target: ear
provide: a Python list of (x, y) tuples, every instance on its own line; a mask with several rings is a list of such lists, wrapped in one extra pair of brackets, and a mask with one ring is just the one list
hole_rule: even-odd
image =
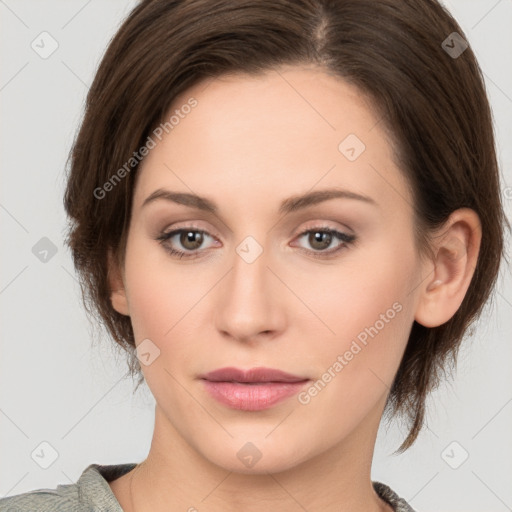
[(430, 261), (430, 273), (427, 279), (422, 283), (415, 318), (417, 322), (426, 327), (436, 327), (450, 320), (459, 308), (464, 298), (476, 268), (481, 241), (481, 224), (478, 216), (474, 210), (463, 208), (453, 212), (443, 226), (433, 238), (433, 245), (434, 259)]
[(121, 270), (117, 261), (110, 248), (108, 251), (108, 274), (107, 276), (110, 293), (110, 297), (113, 308), (119, 313), (129, 316), (129, 309), (124, 282)]

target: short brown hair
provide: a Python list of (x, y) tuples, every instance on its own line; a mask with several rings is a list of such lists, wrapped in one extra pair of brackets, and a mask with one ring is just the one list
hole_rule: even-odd
[(504, 215), (502, 205), (491, 113), (480, 68), (470, 46), (459, 56), (447, 52), (442, 41), (466, 40), (463, 31), (447, 11), (435, 0), (144, 0), (133, 9), (108, 46), (87, 97), (85, 115), (70, 155), (70, 167), (64, 201), (71, 222), (67, 238), (80, 279), (86, 310), (101, 319), (116, 342), (128, 352), (130, 372), (142, 380), (130, 318), (115, 311), (110, 301), (107, 254), (110, 248), (123, 265), (137, 166), (109, 187), (107, 201), (97, 195), (165, 117), (175, 97), (199, 81), (229, 73), (261, 73), (281, 65), (315, 64), (349, 82), (371, 98), (383, 125), (393, 139), (396, 158), (413, 191), (417, 231), (425, 241), (429, 231), (440, 226), (454, 210), (464, 207), (472, 208), (482, 221), (482, 240), (477, 266), (463, 303), (450, 321), (431, 329), (414, 322), (406, 349), (389, 396), (386, 410), (392, 416), (402, 412), (408, 421), (409, 433), (399, 450), (405, 450), (414, 442), (424, 422), (425, 400), (450, 363), (454, 363), (460, 343), (469, 325), (478, 317), (495, 284), (503, 251)]

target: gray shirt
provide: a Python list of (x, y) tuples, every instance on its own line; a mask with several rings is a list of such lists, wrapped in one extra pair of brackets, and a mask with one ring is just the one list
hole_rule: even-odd
[[(91, 464), (83, 472), (75, 484), (60, 484), (54, 489), (40, 489), (0, 499), (0, 512), (124, 512), (112, 491), (108, 483), (131, 471), (136, 466), (135, 462), (126, 464), (108, 465)], [(415, 512), (408, 504), (386, 485), (379, 482), (373, 482), (374, 489), (381, 498), (392, 506), (395, 512)]]

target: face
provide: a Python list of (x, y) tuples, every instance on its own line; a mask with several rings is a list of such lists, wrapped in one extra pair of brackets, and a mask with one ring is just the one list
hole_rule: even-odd
[[(393, 149), (370, 105), (356, 88), (316, 68), (291, 67), (257, 76), (235, 75), (196, 85), (177, 98), (172, 110), (179, 109), (178, 119), (147, 156), (138, 171), (121, 290), (112, 295), (114, 307), (131, 318), (144, 376), (157, 404), (159, 433), (184, 441), (206, 460), (231, 471), (260, 473), (281, 471), (325, 453), (343, 450), (360, 432), (375, 431), (391, 384), (403, 354), (418, 302), (415, 289), (421, 280), (421, 261), (414, 242), (412, 198), (404, 176), (393, 160)], [(292, 381), (285, 382), (281, 374), (243, 372), (262, 367), (292, 374)], [(214, 377), (206, 374), (229, 366), (242, 372)]]

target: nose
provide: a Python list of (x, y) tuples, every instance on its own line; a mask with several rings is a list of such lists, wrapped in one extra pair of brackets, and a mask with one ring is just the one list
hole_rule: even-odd
[(274, 269), (269, 268), (270, 259), (264, 250), (253, 262), (241, 252), (234, 255), (232, 269), (222, 281), (217, 292), (214, 305), (216, 326), (222, 336), (247, 343), (253, 343), (266, 339), (273, 339), (284, 331), (286, 319), (285, 310), (286, 299), (283, 295), (286, 291), (281, 281), (276, 277)]

